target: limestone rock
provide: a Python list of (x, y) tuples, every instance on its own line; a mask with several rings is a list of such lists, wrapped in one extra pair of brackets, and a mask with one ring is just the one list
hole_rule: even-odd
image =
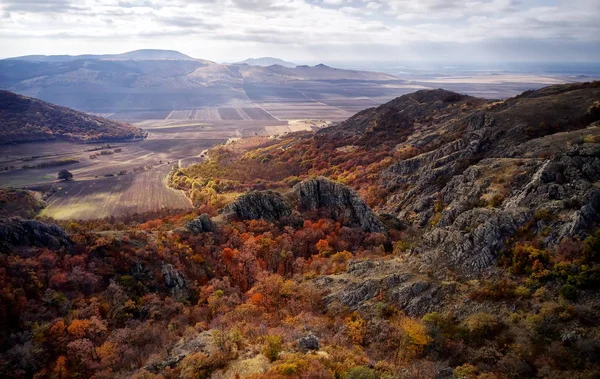
[(451, 226), (444, 228), (436, 228), (424, 235), (421, 250), (426, 250), (425, 258), (435, 265), (446, 266), (450, 265), (462, 272), (465, 276), (470, 277), (476, 275), (489, 266), (505, 246), (507, 237), (512, 235), (531, 217), (531, 212), (526, 209), (515, 210), (510, 212), (484, 208), (475, 208), (459, 215)]

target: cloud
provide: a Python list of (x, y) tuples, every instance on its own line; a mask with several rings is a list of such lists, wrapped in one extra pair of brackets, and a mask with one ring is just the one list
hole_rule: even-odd
[[(0, 0), (0, 42), (3, 46), (3, 54), (38, 53), (32, 46), (56, 53), (85, 53), (94, 51), (73, 51), (96, 46), (104, 46), (105, 41), (114, 39), (114, 48), (123, 51), (129, 47), (182, 46), (188, 49), (196, 49), (201, 54), (227, 54), (221, 60), (236, 58), (240, 55), (256, 55), (255, 51), (264, 51), (264, 55), (276, 55), (283, 50), (308, 56), (311, 51), (339, 51), (350, 57), (353, 51), (356, 58), (389, 57), (388, 51), (403, 51), (406, 55), (408, 46), (473, 46), (468, 51), (503, 40), (510, 41), (516, 46), (528, 45), (553, 46), (557, 57), (563, 52), (572, 51), (571, 46), (600, 42), (600, 0), (367, 0), (72, 0)], [(365, 56), (361, 51), (366, 46), (379, 46), (379, 53)], [(432, 49), (431, 57), (445, 58), (441, 50)], [(32, 43), (20, 43), (13, 39), (28, 40)], [(588, 56), (598, 56), (597, 52), (589, 52)], [(505, 53), (498, 58), (507, 58)]]
[(78, 8), (69, 0), (2, 0), (2, 6), (5, 12), (11, 12), (32, 13), (45, 12), (54, 13), (57, 12), (64, 12)]

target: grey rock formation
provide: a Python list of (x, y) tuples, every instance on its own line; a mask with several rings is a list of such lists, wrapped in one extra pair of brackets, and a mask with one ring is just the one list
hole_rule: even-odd
[(307, 335), (298, 339), (297, 344), (300, 350), (304, 352), (318, 350), (320, 349), (320, 341), (318, 337), (316, 336), (311, 332), (310, 331)]
[(188, 294), (187, 278), (180, 272), (171, 264), (163, 264), (161, 270), (164, 280), (166, 287), (169, 288), (172, 297), (179, 299), (185, 298)]
[(391, 189), (398, 186), (410, 185), (410, 189), (404, 193), (392, 197), (390, 203), (395, 205), (392, 210), (399, 215), (400, 219), (407, 219), (409, 214), (417, 214), (415, 222), (420, 227), (426, 226), (427, 222), (433, 215), (433, 196), (440, 188), (440, 184), (448, 181), (455, 175), (461, 174), (470, 164), (477, 160), (479, 155), (484, 151), (486, 145), (477, 133), (447, 144), (433, 151), (396, 163), (385, 170), (382, 174), (385, 186)]
[(244, 220), (257, 219), (263, 219), (274, 222), (284, 219), (292, 215), (292, 208), (286, 199), (279, 193), (272, 191), (255, 191), (241, 196), (234, 202), (226, 206), (223, 211), (226, 218), (236, 218)]
[(346, 225), (353, 227), (359, 227), (368, 232), (384, 232), (388, 229), (377, 216), (357, 194), (349, 188), (343, 185), (322, 177), (309, 179), (297, 184), (293, 187), (293, 193), (298, 203), (298, 210), (303, 211), (322, 210), (335, 220), (339, 220)]
[(10, 218), (8, 219), (0, 219), (0, 252), (7, 252), (13, 247), (44, 247), (55, 250), (64, 247), (69, 248), (72, 243), (68, 234), (59, 227), (54, 224), (48, 224), (35, 220), (24, 220), (20, 218)]
[(529, 222), (530, 231), (537, 235), (543, 235), (543, 243), (549, 247), (557, 245), (565, 238), (578, 236), (584, 238), (586, 229), (600, 220), (600, 144), (586, 144), (575, 148), (564, 154), (559, 154), (552, 159), (532, 161), (520, 167), (522, 180), (513, 180), (507, 198), (503, 200), (501, 208), (491, 208), (477, 203), (490, 185), (489, 180), (483, 178), (482, 172), (490, 172), (498, 162), (493, 159), (483, 160), (451, 179), (440, 193), (441, 198), (446, 205), (435, 228), (425, 234), (419, 250), (430, 264), (454, 267), (467, 276), (475, 276), (492, 264), (498, 255), (506, 246), (506, 242), (523, 226)]
[(215, 230), (214, 224), (210, 218), (207, 214), (202, 214), (193, 220), (188, 222), (185, 226), (191, 233), (196, 234), (211, 232)]
[(509, 212), (494, 209), (482, 208), (475, 208), (460, 214), (451, 226), (444, 228), (435, 228), (423, 236), (423, 244), (420, 249), (425, 251), (424, 257), (429, 263), (443, 267), (450, 266), (459, 270), (468, 278), (478, 274), (492, 263), (505, 246), (507, 238), (515, 233), (519, 227), (529, 220), (531, 213), (528, 209), (517, 210)]
[(455, 291), (455, 285), (444, 285), (436, 282), (432, 282), (422, 279), (417, 280), (405, 283), (391, 290), (389, 297), (399, 308), (404, 310), (409, 316), (419, 316), (430, 312), (437, 311), (443, 308), (445, 299), (451, 296)]
[(366, 261), (350, 261), (346, 274), (323, 277), (314, 280), (317, 286), (329, 291), (324, 300), (328, 306), (338, 303), (355, 310), (372, 311), (374, 304), (384, 299), (395, 304), (407, 314), (411, 316), (421, 316), (427, 313), (441, 310), (451, 302), (451, 298), (455, 291), (455, 285), (450, 283), (444, 283), (437, 281), (432, 278), (411, 272), (406, 272), (410, 267), (403, 263), (391, 261)]

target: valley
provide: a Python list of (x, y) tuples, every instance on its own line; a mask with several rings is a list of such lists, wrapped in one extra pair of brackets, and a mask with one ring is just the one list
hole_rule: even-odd
[[(49, 194), (41, 216), (59, 219), (93, 219), (170, 209), (191, 209), (192, 205), (183, 192), (167, 187), (166, 176), (173, 167), (181, 168), (204, 161), (203, 151), (230, 140), (258, 135), (262, 136), (273, 135), (305, 130), (315, 130), (331, 123), (325, 120), (300, 120), (280, 121), (264, 112), (257, 111), (253, 113), (247, 108), (241, 108), (237, 111), (245, 111), (257, 119), (184, 119), (181, 111), (176, 117), (165, 120), (145, 120), (134, 123), (148, 133), (147, 139), (140, 141), (88, 144), (66, 141), (53, 141), (6, 145), (0, 147), (0, 182), (4, 186), (27, 188)], [(74, 181), (57, 181), (57, 171), (64, 168), (74, 174)], [(50, 163), (70, 158), (75, 162), (59, 167)], [(50, 167), (21, 168), (25, 166), (46, 166)], [(215, 114), (228, 114), (220, 109)]]

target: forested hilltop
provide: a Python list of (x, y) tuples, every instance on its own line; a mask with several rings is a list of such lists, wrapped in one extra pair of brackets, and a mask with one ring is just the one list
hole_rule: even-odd
[(0, 90), (0, 144), (20, 142), (56, 140), (67, 140), (87, 142), (116, 141), (139, 139), (145, 136), (145, 132), (134, 126), (119, 122), (112, 121), (48, 103), (43, 101), (23, 96), (7, 91)]
[[(197, 209), (185, 214), (160, 213), (109, 220), (58, 222), (5, 217), (0, 222), (0, 377), (257, 378), (596, 378), (600, 373), (600, 296), (600, 82), (549, 87), (502, 101), (489, 101), (442, 90), (416, 92), (359, 113), (343, 123), (312, 133), (301, 133), (272, 138), (253, 137), (213, 148), (205, 162), (169, 173), (170, 186), (186, 191)], [(29, 202), (24, 196), (7, 194), (5, 198)]]

